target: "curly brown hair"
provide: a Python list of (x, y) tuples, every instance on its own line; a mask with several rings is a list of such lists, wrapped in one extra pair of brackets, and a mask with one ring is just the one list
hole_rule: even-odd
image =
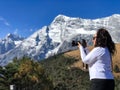
[(99, 47), (97, 46), (102, 47), (107, 47), (109, 51), (113, 56), (116, 51), (115, 43), (113, 41), (111, 36), (108, 31), (104, 28), (100, 28), (100, 30), (99, 28), (96, 34), (97, 35), (96, 40), (95, 47)]

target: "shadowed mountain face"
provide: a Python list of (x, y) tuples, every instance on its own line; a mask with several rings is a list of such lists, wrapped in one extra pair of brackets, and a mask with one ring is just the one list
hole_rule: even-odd
[[(23, 40), (24, 39), (20, 40), (8, 34), (9, 38), (0, 41), (0, 65), (5, 65), (12, 61), (13, 58), (15, 57), (20, 58), (24, 56), (28, 56), (35, 60), (41, 60), (50, 56), (52, 56), (56, 54), (76, 49), (78, 47), (72, 47), (72, 43), (71, 45), (72, 40), (80, 41), (82, 39), (86, 39), (88, 44), (89, 45), (93, 44), (91, 42), (92, 35), (93, 36), (98, 28), (103, 27), (107, 28), (112, 36), (114, 41), (117, 43), (119, 43), (120, 41), (119, 36), (120, 38), (120, 15), (116, 14), (109, 17), (102, 18), (93, 20), (89, 19), (75, 18), (69, 17), (62, 15), (58, 15), (49, 26), (45, 26), (41, 29), (32, 34), (31, 36)], [(3, 51), (3, 46), (5, 46)], [(15, 41), (20, 41), (20, 43), (18, 42)], [(4, 44), (3, 42), (4, 40)], [(6, 43), (7, 41), (7, 45)], [(9, 39), (10, 38), (12, 39)]]

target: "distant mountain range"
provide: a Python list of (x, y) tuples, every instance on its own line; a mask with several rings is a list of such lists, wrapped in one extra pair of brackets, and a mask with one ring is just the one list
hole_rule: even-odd
[(72, 40), (80, 41), (82, 39), (86, 39), (89, 45), (91, 45), (91, 38), (98, 28), (103, 27), (107, 28), (112, 36), (114, 42), (119, 43), (120, 41), (120, 16), (119, 14), (115, 14), (113, 15), (108, 17), (96, 19), (89, 19), (75, 18), (62, 15), (58, 15), (49, 26), (45, 26), (41, 29), (32, 34), (30, 37), (24, 39), (24, 38), (17, 36), (19, 35), (8, 34), (5, 38), (5, 39), (0, 40), (0, 65), (3, 66), (7, 64), (12, 61), (14, 57), (20, 58), (24, 56), (28, 56), (37, 61), (40, 60), (44, 59), (50, 56), (60, 53), (75, 49), (78, 47), (72, 47), (72, 43), (71, 45)]

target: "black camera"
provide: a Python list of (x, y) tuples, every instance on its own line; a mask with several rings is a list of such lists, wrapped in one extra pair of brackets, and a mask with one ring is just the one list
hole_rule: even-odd
[(87, 48), (87, 43), (85, 39), (80, 40), (82, 41), (74, 41), (73, 39), (72, 44), (72, 46), (78, 46), (78, 42), (85, 48), (86, 46)]
[(80, 41), (74, 41), (73, 39), (72, 44), (72, 46), (78, 46), (78, 42), (81, 43)]

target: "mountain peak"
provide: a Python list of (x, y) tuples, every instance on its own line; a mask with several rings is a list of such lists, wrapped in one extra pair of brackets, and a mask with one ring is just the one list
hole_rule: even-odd
[(112, 17), (120, 17), (120, 14), (113, 14)]
[(70, 17), (60, 14), (59, 15), (54, 18), (70, 18)]
[(6, 35), (6, 39), (12, 39), (14, 41), (22, 40), (25, 39), (20, 36), (16, 34), (7, 33), (9, 34)]
[(52, 21), (55, 22), (60, 22), (60, 21), (64, 22), (68, 20), (69, 19), (71, 18), (69, 17), (61, 14), (57, 16), (56, 16), (54, 20)]

